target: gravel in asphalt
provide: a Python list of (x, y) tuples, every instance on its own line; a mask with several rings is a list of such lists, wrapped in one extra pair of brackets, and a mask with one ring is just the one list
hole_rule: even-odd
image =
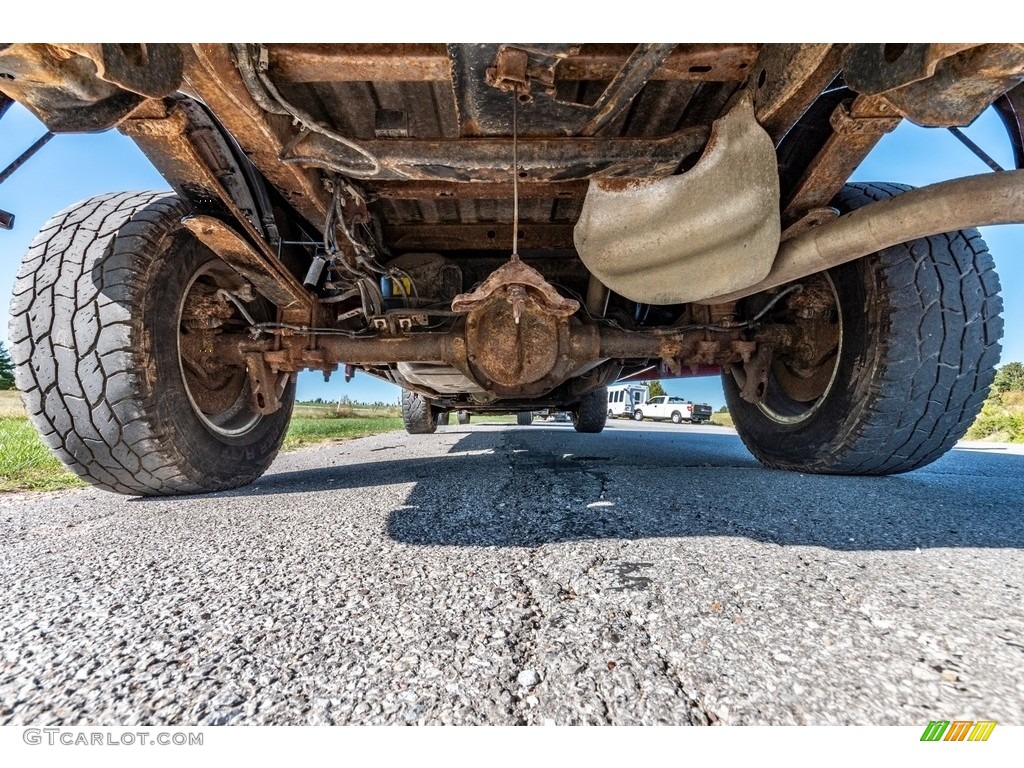
[(267, 475), (249, 488), (203, 497), (135, 500), (92, 490), (0, 497), (0, 724), (125, 725), (402, 723), (509, 724), (924, 724), (933, 719), (988, 719), (1024, 725), (1024, 455), (999, 445), (956, 450), (926, 469), (890, 478), (821, 477), (766, 470), (754, 461), (729, 429), (616, 422), (600, 435), (578, 435), (567, 425), (446, 427), (433, 436), (383, 435), (282, 455)]

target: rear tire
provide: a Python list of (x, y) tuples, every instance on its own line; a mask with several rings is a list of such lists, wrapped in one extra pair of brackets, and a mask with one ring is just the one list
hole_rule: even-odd
[(457, 412), (457, 420), (459, 425), (469, 425), (471, 418), (471, 414), (467, 411), (461, 411), (461, 410)]
[[(19, 272), (11, 305), (10, 336), (17, 383), (30, 418), (45, 442), (69, 469), (99, 489), (134, 495), (172, 495), (223, 490), (248, 484), (261, 475), (276, 456), (288, 426), (294, 397), (294, 380), (284, 385), (280, 410), (264, 416), (250, 408), (248, 375), (243, 368), (223, 370), (217, 381), (201, 387), (185, 361), (179, 341), (186, 335), (182, 311), (187, 294), (200, 284), (217, 286), (231, 270), (180, 226), (187, 204), (170, 193), (105, 194), (79, 203), (54, 216), (34, 239)], [(271, 306), (258, 297), (248, 309), (267, 318)]]
[(671, 416), (672, 423), (676, 424), (680, 424), (683, 420), (681, 415), (678, 411), (674, 411)]
[(533, 412), (519, 412), (517, 415), (517, 424), (520, 426), (528, 426), (532, 424), (533, 420)]
[[(766, 466), (811, 473), (885, 475), (910, 471), (929, 464), (949, 450), (973, 422), (989, 390), (999, 356), (1002, 327), (999, 283), (991, 256), (976, 229), (941, 234), (895, 246), (826, 272), (838, 304), (839, 346), (827, 388), (816, 400), (801, 403), (791, 397), (772, 373), (763, 399), (755, 405), (742, 399), (733, 375), (723, 374), (726, 401), (736, 429), (751, 452)], [(849, 184), (832, 203), (844, 213), (898, 194), (909, 187), (890, 184)]]
[(582, 433), (600, 433), (606, 425), (608, 393), (605, 386), (584, 395), (576, 407), (571, 412), (573, 424), (576, 431)]
[(642, 422), (644, 419), (644, 415), (642, 411), (638, 409), (636, 409), (633, 414), (633, 418), (635, 421)]
[(402, 412), (404, 425), (408, 434), (431, 434), (436, 432), (437, 424), (437, 416), (436, 412), (428, 400), (418, 393), (403, 389), (402, 396)]

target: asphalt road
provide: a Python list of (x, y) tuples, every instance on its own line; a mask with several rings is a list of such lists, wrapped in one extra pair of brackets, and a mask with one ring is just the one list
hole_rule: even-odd
[(925, 470), (890, 478), (817, 477), (763, 470), (728, 429), (619, 422), (600, 435), (577, 435), (569, 425), (447, 427), (432, 437), (391, 434), (284, 455), (254, 487), (204, 498), (140, 501), (92, 491), (0, 497), (0, 724), (220, 724), (423, 723), (924, 724), (933, 719), (988, 719), (1024, 725), (1024, 456), (1001, 445), (955, 451)]

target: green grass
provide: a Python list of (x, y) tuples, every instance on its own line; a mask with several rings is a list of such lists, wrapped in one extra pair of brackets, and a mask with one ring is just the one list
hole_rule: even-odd
[[(0, 492), (21, 491), (44, 491), (83, 487), (83, 481), (65, 469), (42, 442), (26, 417), (18, 393), (13, 391), (0, 391)], [(403, 428), (399, 407), (365, 407), (342, 403), (340, 407), (333, 405), (297, 404), (283, 446), (286, 451), (317, 443), (355, 439)], [(986, 401), (978, 418), (967, 434), (967, 439), (1024, 443), (1024, 392), (1007, 392), (993, 395)], [(473, 423), (516, 423), (515, 415), (476, 415)], [(734, 426), (729, 413), (714, 413), (709, 423), (730, 427)]]
[[(471, 424), (513, 424), (517, 423), (517, 416), (512, 414), (474, 414), (471, 418)], [(456, 424), (455, 413), (452, 416), (452, 424)], [(542, 420), (538, 423), (544, 423)]]
[(726, 412), (717, 412), (712, 414), (709, 423), (720, 426), (729, 427), (734, 427), (733, 419), (730, 413)]
[(13, 390), (0, 390), (0, 417), (17, 416), (24, 417), (25, 413), (18, 391)]
[(324, 405), (305, 403), (296, 403), (293, 410), (293, 417), (305, 417), (317, 419), (331, 419), (361, 417), (368, 418), (391, 417), (401, 417), (401, 407), (395, 406), (371, 407), (344, 403), (340, 405), (328, 404)]
[[(86, 484), (63, 466), (42, 442), (25, 414), (18, 393), (13, 391), (0, 391), (0, 492), (25, 491), (48, 491), (82, 487)], [(399, 408), (365, 408), (342, 405), (340, 411), (334, 406), (296, 406), (283, 446), (285, 451), (316, 443), (353, 439), (403, 428)]]
[(1024, 392), (1016, 391), (1010, 391), (1002, 393), (994, 393), (987, 398), (978, 417), (965, 436), (972, 440), (984, 440), (1015, 443), (1024, 443)]
[(42, 442), (33, 426), (23, 416), (0, 416), (0, 491), (33, 490), (57, 490), (85, 485), (78, 477), (67, 471)]
[[(1024, 392), (1010, 391), (1002, 393), (993, 393), (985, 402), (980, 414), (965, 436), (968, 440), (978, 440), (1017, 443), (1024, 443)], [(734, 426), (730, 413), (713, 413), (709, 423), (730, 427)]]
[(328, 441), (343, 440), (359, 438), (404, 428), (402, 419), (397, 417), (358, 417), (332, 418), (293, 416), (283, 446), (283, 450), (291, 450), (306, 445)]

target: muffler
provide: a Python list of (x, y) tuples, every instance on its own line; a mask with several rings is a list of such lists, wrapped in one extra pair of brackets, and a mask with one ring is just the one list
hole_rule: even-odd
[(700, 304), (718, 304), (734, 301), (800, 279), (901, 243), (928, 236), (974, 227), (1003, 224), (1024, 223), (1024, 169), (977, 175), (938, 183), (905, 192), (897, 196), (869, 204), (783, 242), (766, 277), (741, 289), (699, 300)]

